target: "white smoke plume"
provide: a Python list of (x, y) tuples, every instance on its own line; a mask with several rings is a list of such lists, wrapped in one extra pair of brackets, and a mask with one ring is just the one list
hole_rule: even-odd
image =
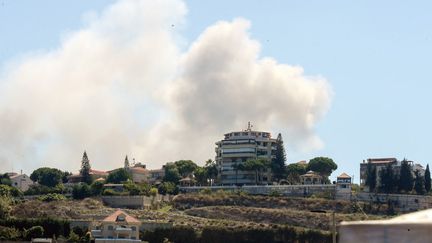
[(301, 67), (282, 64), (271, 58), (260, 58), (260, 44), (249, 36), (248, 30), (250, 26), (248, 20), (236, 19), (231, 22), (219, 22), (209, 27), (181, 54), (183, 40), (178, 29), (184, 23), (187, 10), (185, 4), (179, 0), (147, 1), (125, 1), (116, 3), (92, 18), (85, 27), (66, 36), (57, 49), (29, 56), (4, 68), (0, 82), (0, 171), (24, 169), (27, 173), (41, 166), (50, 166), (72, 171), (78, 170), (83, 149), (88, 152), (93, 168), (108, 169), (120, 167), (126, 154), (145, 163), (151, 168), (157, 168), (166, 162), (181, 159), (192, 159), (201, 165), (207, 158), (214, 158), (214, 142), (221, 139), (224, 133), (234, 130), (244, 129), (248, 121), (252, 121), (255, 129), (282, 133), (288, 149), (302, 151), (320, 148), (322, 144), (314, 131), (314, 126), (330, 107), (331, 90), (326, 80), (320, 77), (305, 76)]

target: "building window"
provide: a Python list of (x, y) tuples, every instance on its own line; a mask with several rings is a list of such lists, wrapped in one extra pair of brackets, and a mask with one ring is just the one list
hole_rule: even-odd
[(111, 225), (109, 225), (108, 228), (108, 230), (113, 230), (113, 226)]
[(136, 231), (136, 227), (134, 226), (132, 226), (131, 229), (132, 231)]

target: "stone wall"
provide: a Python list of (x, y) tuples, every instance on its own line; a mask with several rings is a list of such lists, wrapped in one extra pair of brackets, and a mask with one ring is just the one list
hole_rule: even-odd
[(166, 196), (162, 195), (158, 195), (153, 199), (152, 197), (142, 196), (103, 196), (101, 197), (103, 202), (107, 205), (111, 207), (118, 208), (148, 208), (151, 206), (152, 202), (156, 203), (164, 201), (168, 201), (172, 200), (172, 197), (167, 195)]
[(353, 195), (353, 199), (355, 200), (367, 202), (380, 203), (386, 204), (391, 203), (395, 209), (400, 212), (407, 212), (421, 210), (425, 209), (432, 208), (432, 197), (430, 196), (413, 195), (403, 194), (391, 194), (373, 193), (361, 192)]
[(316, 194), (324, 195), (333, 198), (335, 197), (336, 190), (336, 186), (332, 184), (324, 184), (320, 185), (284, 185), (244, 186), (240, 187), (234, 186), (223, 186), (201, 187), (181, 187), (179, 188), (181, 192), (198, 192), (205, 189), (209, 189), (213, 191), (221, 190), (234, 191), (244, 191), (250, 194), (257, 195), (269, 195), (274, 193), (286, 196), (307, 197)]

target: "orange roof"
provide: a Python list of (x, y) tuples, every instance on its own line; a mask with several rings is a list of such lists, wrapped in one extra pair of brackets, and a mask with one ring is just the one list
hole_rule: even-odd
[(131, 171), (139, 173), (148, 173), (148, 170), (141, 167), (132, 167), (128, 169), (132, 170)]
[(343, 173), (336, 178), (351, 178), (348, 174), (344, 173)]
[(90, 169), (90, 174), (97, 175), (108, 175), (108, 173), (107, 172), (98, 170)]
[[(127, 214), (121, 210), (117, 210), (117, 211), (105, 218), (102, 222), (114, 222), (112, 223), (118, 222), (135, 223), (142, 223), (139, 220)], [(124, 218), (124, 220), (120, 219), (123, 218)]]

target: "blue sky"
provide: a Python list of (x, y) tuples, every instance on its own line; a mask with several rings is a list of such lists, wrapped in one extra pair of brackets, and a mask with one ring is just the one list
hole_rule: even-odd
[[(329, 81), (334, 93), (330, 110), (317, 125), (316, 132), (325, 144), (323, 149), (306, 153), (287, 150), (289, 163), (322, 155), (333, 158), (339, 165), (338, 173), (344, 171), (358, 178), (359, 164), (362, 160), (371, 157), (388, 157), (407, 158), (425, 165), (429, 162), (432, 117), (429, 107), (432, 102), (430, 60), (432, 53), (432, 26), (431, 3), (427, 1), (268, 1), (196, 1), (186, 1), (188, 12), (182, 35), (188, 42), (192, 41), (207, 27), (221, 20), (231, 20), (240, 16), (251, 21), (250, 35), (261, 43), (261, 56), (270, 56), (282, 63), (302, 66), (306, 75), (320, 75)], [(57, 48), (63, 35), (83, 26), (83, 14), (90, 11), (99, 11), (114, 1), (46, 1), (0, 0), (0, 65), (28, 54)]]

